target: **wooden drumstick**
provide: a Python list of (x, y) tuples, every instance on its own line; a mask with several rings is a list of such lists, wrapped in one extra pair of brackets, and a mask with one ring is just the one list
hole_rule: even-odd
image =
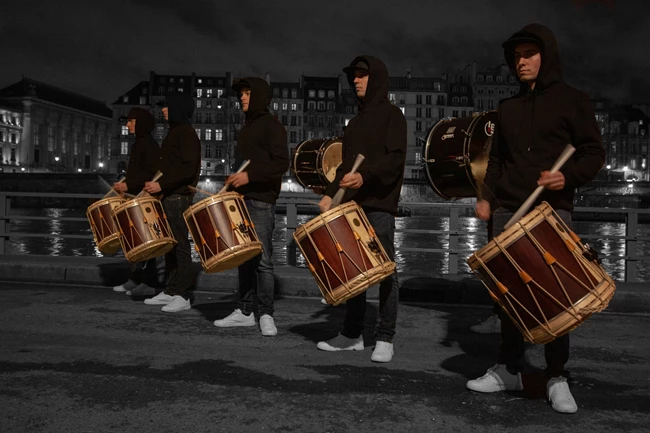
[[(159, 180), (163, 175), (164, 174), (160, 171), (157, 171), (154, 177), (150, 182), (155, 182)], [(144, 194), (151, 195), (143, 189), (135, 198), (141, 197)]]
[[(109, 187), (112, 188), (101, 198), (106, 198), (114, 193), (118, 193), (117, 192), (113, 187)], [(123, 183), (126, 178), (127, 177), (123, 177), (116, 183)], [(100, 179), (101, 179), (103, 180), (104, 179), (100, 177)]]
[[(241, 173), (250, 163), (250, 160), (245, 160), (235, 174)], [(227, 182), (224, 186), (217, 194), (221, 194), (225, 192), (230, 184), (228, 183)]]
[[(544, 189), (544, 186), (538, 186), (535, 190), (521, 206), (504, 227), (504, 231), (513, 225), (526, 214), (532, 205), (537, 199)], [(549, 173), (556, 173), (568, 160), (575, 151), (576, 149), (570, 144), (568, 144), (551, 169)]]
[(194, 192), (198, 192), (212, 197), (213, 193), (197, 188), (191, 185), (188, 185), (189, 188)]
[[(343, 198), (347, 188), (341, 187), (334, 196), (332, 200), (331, 208), (337, 207), (340, 203)], [(362, 154), (358, 154), (351, 170), (348, 174), (355, 174), (358, 168), (365, 158)]]

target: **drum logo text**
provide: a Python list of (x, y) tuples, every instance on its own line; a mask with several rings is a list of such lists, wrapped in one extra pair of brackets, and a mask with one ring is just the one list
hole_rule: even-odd
[(489, 121), (485, 124), (484, 128), (485, 134), (489, 137), (493, 135), (495, 130), (495, 125), (493, 122)]
[(454, 136), (454, 132), (456, 128), (455, 126), (451, 126), (453, 127), (449, 127), (446, 132), (441, 138), (443, 140), (445, 140), (449, 138), (453, 138)]

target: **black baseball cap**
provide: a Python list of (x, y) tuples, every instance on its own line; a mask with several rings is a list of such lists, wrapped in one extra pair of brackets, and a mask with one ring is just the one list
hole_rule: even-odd
[(343, 72), (349, 75), (354, 73), (356, 71), (360, 71), (364, 72), (368, 74), (369, 72), (369, 67), (368, 63), (363, 60), (359, 60), (355, 63), (351, 64), (343, 69)]

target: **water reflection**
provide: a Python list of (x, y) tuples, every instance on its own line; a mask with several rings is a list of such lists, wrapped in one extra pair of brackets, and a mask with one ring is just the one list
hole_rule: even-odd
[[(37, 254), (77, 256), (103, 256), (93, 241), (87, 221), (62, 221), (64, 217), (85, 217), (85, 209), (49, 208), (43, 209), (15, 208), (11, 211), (13, 215), (34, 216), (48, 216), (48, 221), (11, 220), (11, 232), (66, 234), (88, 235), (90, 239), (36, 238), (10, 238), (8, 244), (8, 254)], [(447, 273), (449, 269), (449, 255), (445, 253), (417, 251), (407, 251), (412, 248), (433, 249), (449, 249), (449, 236), (430, 232), (448, 230), (450, 225), (449, 217), (427, 216), (397, 217), (395, 238), (396, 250), (396, 263), (399, 272), (436, 275)], [(458, 271), (462, 273), (471, 272), (465, 260), (474, 252), (487, 244), (487, 232), (485, 222), (469, 217), (461, 217), (458, 224), (458, 248), (465, 251), (459, 253)], [(625, 271), (625, 239), (585, 239), (601, 256), (604, 268), (614, 279), (623, 280)], [(597, 222), (586, 222), (578, 221), (573, 224), (574, 232), (581, 234), (599, 234), (605, 236), (625, 236), (625, 223)], [(276, 215), (276, 227), (273, 233), (274, 261), (278, 264), (286, 263), (287, 254), (285, 229), (286, 225), (286, 215)], [(637, 273), (639, 281), (650, 281), (650, 266), (647, 261), (639, 261)], [(638, 241), (638, 254), (642, 256), (650, 254), (650, 246), (648, 241)], [(640, 223), (638, 237), (650, 236), (650, 225)], [(311, 220), (314, 215), (298, 215), (298, 223), (303, 224)], [(298, 249), (296, 262), (299, 267), (307, 266)], [(192, 260), (199, 261), (198, 256), (192, 246)], [(417, 230), (417, 233), (407, 233), (402, 230)], [(116, 256), (122, 256), (121, 250)]]

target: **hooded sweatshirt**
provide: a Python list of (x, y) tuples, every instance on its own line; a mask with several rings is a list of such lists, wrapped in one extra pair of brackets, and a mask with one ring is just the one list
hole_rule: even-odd
[(271, 114), (267, 108), (271, 100), (272, 93), (269, 85), (265, 80), (255, 77), (247, 77), (234, 84), (233, 89), (238, 91), (245, 87), (251, 90), (248, 109), (245, 115), (245, 123), (239, 132), (236, 151), (236, 163), (237, 169), (244, 160), (250, 160), (250, 164), (246, 169), (250, 182), (234, 190), (247, 198), (274, 204), (279, 196), (283, 174), (289, 169), (289, 155), (287, 143), (287, 134), (283, 125)]
[(143, 189), (145, 182), (151, 180), (155, 175), (158, 170), (160, 155), (160, 149), (159, 145), (152, 135), (155, 121), (153, 115), (145, 109), (138, 107), (134, 107), (128, 112), (127, 119), (135, 119), (135, 140), (131, 148), (126, 175), (125, 181), (128, 187), (128, 193), (133, 194), (137, 194)]
[[(383, 62), (375, 57), (364, 55), (354, 59), (350, 65), (352, 67), (360, 62), (365, 62), (368, 66), (369, 77), (365, 97), (357, 98), (360, 109), (357, 115), (351, 119), (344, 131), (342, 150), (343, 161), (338, 167), (335, 179), (327, 188), (326, 195), (333, 197), (339, 188), (339, 183), (345, 174), (349, 173), (359, 153), (365, 157), (357, 171), (362, 177), (363, 185), (357, 190), (349, 189), (344, 196), (343, 202), (353, 199), (367, 211), (382, 211), (397, 215), (399, 199), (404, 173), (407, 143), (407, 123), (400, 109), (392, 104), (388, 99), (389, 78), (387, 69)], [(355, 88), (353, 75), (348, 73), (348, 81), (352, 89)]]
[(492, 145), (484, 184), (481, 189), (481, 197), (493, 202), (493, 209), (500, 207), (515, 212), (537, 187), (541, 171), (550, 170), (568, 143), (577, 148), (573, 155), (560, 171), (565, 175), (565, 188), (555, 191), (545, 189), (535, 204), (547, 201), (554, 209), (573, 210), (574, 189), (592, 180), (603, 166), (606, 157), (594, 111), (588, 96), (565, 83), (563, 79), (557, 42), (552, 32), (541, 24), (530, 24), (514, 34), (503, 45), (506, 62), (515, 73), (514, 47), (517, 43), (534, 42), (540, 47), (541, 64), (534, 90), (521, 81), (520, 93), (501, 102), (498, 111), (495, 138)]
[(170, 92), (166, 98), (168, 110), (168, 120), (170, 128), (161, 146), (160, 171), (164, 174), (159, 180), (162, 194), (166, 195), (175, 194), (181, 194), (188, 195), (193, 194), (188, 185), (197, 186), (201, 165), (201, 146), (200, 141), (190, 121), (193, 113), (194, 105), (193, 98), (188, 94), (180, 92)]

